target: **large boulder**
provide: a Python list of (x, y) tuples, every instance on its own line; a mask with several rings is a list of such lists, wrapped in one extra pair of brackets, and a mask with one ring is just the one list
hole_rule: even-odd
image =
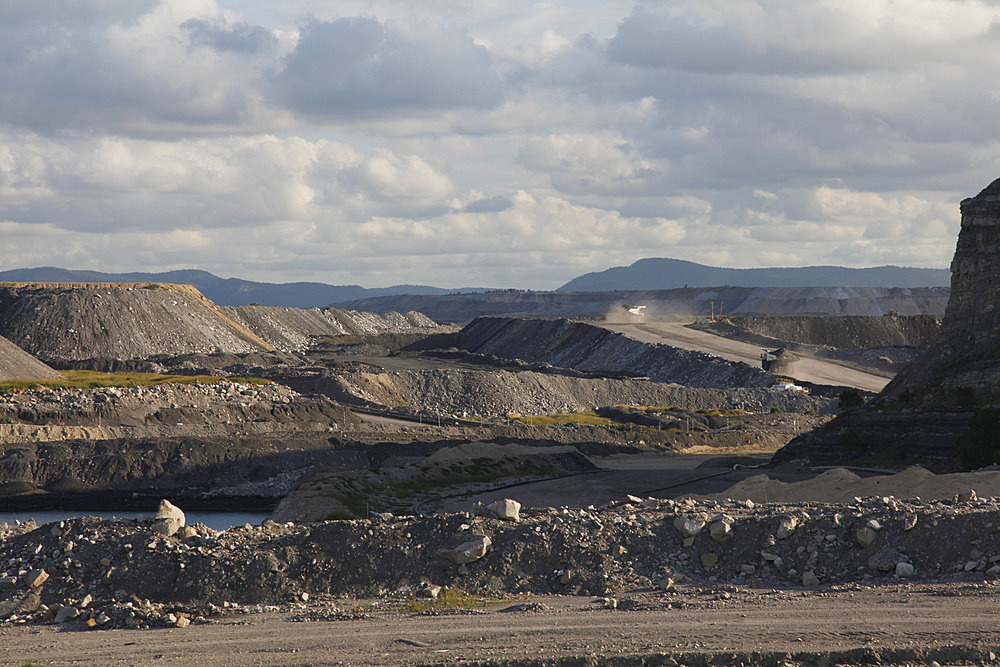
[(185, 517), (184, 512), (165, 499), (162, 499), (151, 527), (156, 532), (168, 536), (174, 535), (179, 530), (185, 526)]

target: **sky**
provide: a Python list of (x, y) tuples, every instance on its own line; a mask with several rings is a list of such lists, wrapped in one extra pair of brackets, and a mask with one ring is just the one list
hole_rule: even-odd
[(535, 2), (508, 0), (0, 0), (0, 269), (46, 266), (118, 272), (200, 268), (222, 276), (277, 282), (305, 280), (376, 287), (395, 284), (552, 289), (582, 273), (658, 256), (740, 268), (808, 265), (948, 267), (959, 229), (959, 204), (1000, 176), (1000, 0), (700, 0)]

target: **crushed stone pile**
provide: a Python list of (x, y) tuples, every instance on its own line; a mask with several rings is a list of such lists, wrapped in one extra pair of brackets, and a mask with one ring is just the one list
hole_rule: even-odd
[(747, 387), (729, 389), (688, 387), (672, 383), (613, 378), (590, 378), (559, 374), (528, 371), (445, 369), (380, 372), (371, 368), (341, 372), (326, 381), (337, 386), (335, 396), (340, 400), (365, 401), (391, 407), (416, 406), (428, 411), (454, 415), (479, 415), (490, 418), (502, 417), (511, 412), (527, 415), (544, 415), (584, 411), (612, 405), (676, 406), (682, 409), (739, 409), (754, 412), (765, 412), (773, 408), (788, 412), (824, 414), (836, 410), (836, 401), (799, 392), (783, 392), (769, 388)]
[(236, 321), (192, 287), (184, 285), (142, 284), (128, 285), (96, 284), (83, 286), (33, 285), (2, 283), (0, 287), (0, 333), (28, 352), (46, 361), (77, 360), (99, 357), (128, 360), (161, 354), (172, 355), (217, 352), (243, 353), (271, 349), (268, 344)]
[(670, 382), (699, 387), (766, 387), (774, 384), (775, 376), (749, 364), (730, 361), (700, 352), (681, 349), (666, 345), (646, 343), (594, 325), (565, 319), (528, 319), (493, 317), (485, 317), (477, 319), (454, 335), (455, 344), (462, 349), (479, 354), (487, 354), (533, 362), (544, 362), (557, 367), (586, 371), (612, 372), (645, 377), (658, 382)]
[(438, 329), (437, 323), (420, 313), (413, 311), (405, 313), (391, 312), (378, 314), (331, 308), (326, 309), (312, 308), (307, 309), (270, 306), (247, 305), (223, 308), (235, 319), (275, 348), (286, 351), (301, 351), (309, 348), (315, 337), (346, 335), (368, 336), (389, 333), (400, 333), (417, 331), (430, 333)]
[(787, 483), (771, 479), (765, 475), (754, 476), (738, 483), (723, 492), (706, 497), (718, 499), (749, 500), (756, 502), (782, 502), (787, 503), (806, 502), (843, 503), (860, 496), (885, 495), (920, 498), (926, 500), (946, 500), (971, 490), (983, 497), (1000, 496), (1000, 471), (992, 470), (969, 473), (935, 474), (919, 466), (914, 466), (895, 474), (870, 477), (861, 477), (848, 470), (841, 468), (831, 469), (812, 479), (793, 483)]
[(270, 522), (218, 532), (199, 524), (166, 536), (152, 521), (79, 519), (44, 525), (0, 525), (0, 623), (66, 622), (81, 627), (132, 627), (176, 625), (178, 617), (201, 622), (223, 612), (254, 605), (277, 605), (328, 595), (407, 596), (436, 585), (486, 593), (529, 593), (615, 596), (638, 590), (658, 590), (666, 603), (677, 589), (700, 586), (735, 586), (761, 588), (811, 588), (896, 584), (910, 581), (988, 583), (1000, 578), (1000, 553), (996, 541), (1000, 502), (966, 493), (956, 499), (933, 501), (876, 496), (835, 504), (788, 504), (686, 499), (681, 501), (629, 497), (604, 507), (523, 509), (506, 502), (464, 513), (420, 517), (382, 515), (369, 519), (296, 525)]
[(4, 337), (0, 335), (0, 381), (17, 379), (40, 380), (62, 378), (62, 374), (47, 365), (26, 352)]

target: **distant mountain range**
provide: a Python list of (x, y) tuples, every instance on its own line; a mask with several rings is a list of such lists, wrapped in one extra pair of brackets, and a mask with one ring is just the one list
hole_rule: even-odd
[(338, 286), (315, 282), (273, 283), (256, 282), (233, 278), (224, 279), (205, 271), (192, 269), (155, 273), (106, 273), (94, 271), (70, 270), (52, 267), (35, 268), (0, 271), (0, 281), (32, 282), (156, 282), (195, 285), (207, 298), (220, 305), (232, 306), (252, 304), (293, 307), (325, 307), (333, 303), (358, 299), (399, 294), (436, 295), (485, 291), (477, 288), (464, 288), (453, 290), (420, 285), (398, 285), (382, 288), (366, 288), (356, 285)]
[(760, 287), (950, 287), (951, 270), (885, 266), (859, 269), (831, 266), (743, 269), (712, 267), (687, 261), (667, 258), (648, 258), (637, 261), (628, 267), (614, 267), (603, 271), (584, 274), (568, 282), (557, 290), (561, 292), (593, 292), (627, 290), (661, 290), (688, 287), (715, 287), (719, 286)]
[[(946, 269), (926, 269), (888, 266), (860, 269), (831, 266), (787, 268), (735, 269), (706, 266), (688, 261), (665, 258), (649, 258), (640, 260), (627, 267), (614, 267), (603, 271), (584, 274), (559, 287), (557, 292), (596, 292), (661, 290), (704, 287), (949, 287), (950, 271)], [(0, 271), (0, 281), (35, 282), (158, 282), (192, 284), (216, 304), (229, 306), (255, 304), (270, 306), (318, 307), (355, 302), (364, 310), (364, 300), (398, 295), (437, 296), (491, 292), (490, 288), (469, 288), (447, 289), (430, 286), (404, 284), (381, 288), (367, 288), (356, 285), (332, 285), (315, 282), (270, 283), (218, 277), (206, 271), (190, 269), (156, 273), (109, 273), (48, 267)]]

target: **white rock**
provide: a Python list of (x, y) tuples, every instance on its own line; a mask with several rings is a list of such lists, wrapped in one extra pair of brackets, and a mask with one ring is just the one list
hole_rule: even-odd
[(901, 577), (909, 577), (913, 576), (914, 572), (914, 567), (912, 564), (905, 562), (898, 562), (895, 567), (895, 572), (896, 576)]
[(733, 535), (732, 525), (730, 521), (721, 520), (713, 523), (710, 527), (710, 535), (713, 540), (721, 542), (730, 539)]
[(493, 512), (498, 518), (515, 522), (519, 521), (519, 511), (522, 505), (518, 502), (510, 499), (504, 499), (487, 505), (487, 509)]
[(791, 535), (794, 532), (798, 525), (798, 520), (794, 517), (785, 517), (780, 523), (776, 532), (776, 537), (779, 539), (785, 539)]
[(162, 498), (156, 514), (154, 518), (157, 519), (170, 518), (179, 520), (181, 526), (185, 526), (185, 516), (184, 512), (165, 499)]
[(690, 519), (683, 517), (676, 517), (673, 523), (674, 528), (683, 534), (692, 537), (696, 536), (701, 533), (707, 522), (699, 520)]
[(471, 540), (463, 543), (452, 549), (441, 550), (439, 554), (457, 564), (464, 564), (473, 562), (485, 556), (488, 548), (491, 544), (490, 538), (486, 536), (477, 536)]

